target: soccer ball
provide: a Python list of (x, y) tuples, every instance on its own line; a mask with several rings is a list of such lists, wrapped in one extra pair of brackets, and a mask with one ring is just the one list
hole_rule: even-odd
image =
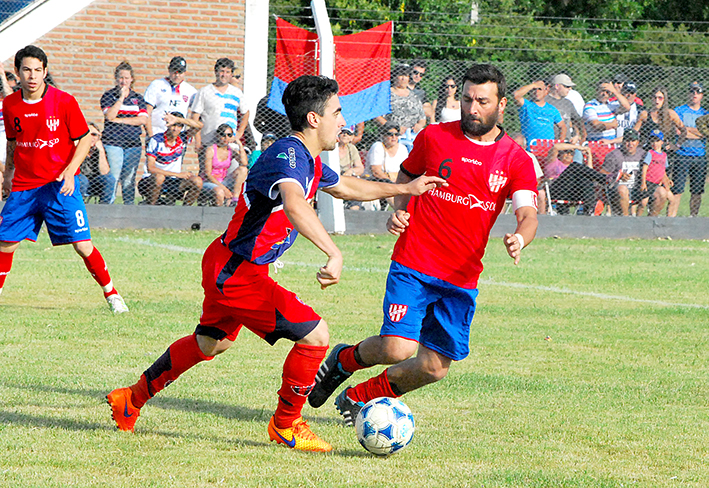
[(356, 418), (355, 427), (358, 440), (365, 449), (378, 456), (387, 456), (401, 450), (411, 442), (415, 428), (413, 415), (407, 405), (397, 399), (385, 397), (379, 397), (370, 401), (363, 406)]

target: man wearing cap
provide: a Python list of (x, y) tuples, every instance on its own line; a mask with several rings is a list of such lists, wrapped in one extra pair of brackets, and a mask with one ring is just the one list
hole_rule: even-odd
[[(585, 130), (583, 122), (579, 114), (576, 110), (572, 102), (566, 98), (571, 89), (576, 86), (568, 75), (564, 74), (558, 74), (549, 80), (548, 84), (549, 88), (549, 94), (545, 97), (545, 101), (553, 106), (559, 111), (564, 122), (567, 128), (567, 139), (579, 142), (585, 140)], [(559, 129), (555, 126), (555, 131), (556, 139), (560, 139)]]
[[(583, 119), (586, 125), (587, 137), (587, 141), (602, 141), (608, 143), (612, 142), (616, 136), (616, 129), (618, 126), (616, 115), (628, 111), (630, 108), (628, 101), (616, 88), (612, 83), (600, 81), (597, 86), (597, 93), (596, 98), (586, 103), (583, 112)], [(609, 98), (614, 95), (618, 98), (618, 106), (612, 109), (608, 104)]]
[[(547, 139), (552, 140), (556, 138), (566, 140), (567, 128), (559, 111), (552, 105), (546, 102), (545, 99), (549, 92), (548, 85), (540, 80), (518, 88), (513, 94), (514, 100), (519, 109), (518, 115), (520, 120), (521, 130), (528, 144), (537, 139)], [(530, 92), (531, 101), (524, 98)], [(555, 132), (555, 126), (559, 129), (558, 136)]]
[(705, 148), (705, 136), (697, 130), (697, 119), (709, 113), (701, 104), (703, 97), (703, 87), (699, 82), (695, 81), (689, 84), (689, 96), (688, 103), (674, 109), (687, 130), (686, 138), (676, 152), (676, 157), (672, 170), (672, 179), (674, 183), (672, 190), (674, 197), (668, 209), (668, 216), (676, 216), (687, 179), (689, 176), (690, 184), (690, 216), (697, 216), (701, 205), (701, 201), (704, 190), (707, 173), (707, 164)]
[[(612, 83), (616, 90), (622, 92), (623, 88), (626, 84), (633, 83), (630, 78), (626, 75), (622, 73), (619, 73), (613, 78)], [(643, 101), (639, 98), (635, 92), (632, 98), (628, 98), (629, 103), (633, 104), (633, 99), (638, 107), (644, 107)], [(617, 97), (614, 96), (609, 99), (609, 102), (613, 102), (617, 100)]]
[(639, 148), (639, 133), (633, 129), (629, 129), (624, 132), (622, 146), (612, 151), (606, 155), (601, 172), (607, 175), (608, 187), (608, 196), (613, 214), (626, 216), (630, 215), (630, 203), (636, 184), (640, 179), (640, 166), (646, 155), (645, 151)]
[(175, 56), (170, 61), (168, 67), (168, 77), (157, 79), (150, 83), (144, 94), (144, 98), (147, 104), (148, 120), (146, 127), (148, 139), (157, 133), (164, 133), (167, 129), (164, 119), (165, 113), (180, 112), (183, 117), (187, 116), (189, 107), (197, 91), (194, 87), (185, 81), (185, 73), (188, 65), (182, 56)]
[(624, 112), (620, 111), (620, 102), (617, 97), (612, 97), (608, 102), (608, 106), (614, 113), (618, 113), (617, 118), (618, 127), (616, 129), (616, 136), (612, 143), (621, 143), (623, 139), (623, 134), (625, 130), (632, 129), (639, 130), (643, 122), (638, 122), (640, 114), (644, 111), (643, 106), (638, 104), (638, 101), (642, 102), (636, 95), (637, 91), (637, 87), (631, 80), (622, 85), (620, 92), (627, 100), (630, 106), (629, 110)]
[(195, 98), (192, 108), (192, 119), (197, 121), (201, 119), (204, 126), (201, 132), (195, 136), (195, 143), (198, 150), (213, 143), (217, 127), (224, 123), (230, 124), (235, 132), (234, 136), (237, 141), (241, 140), (248, 124), (249, 112), (242, 90), (231, 84), (234, 74), (235, 64), (230, 58), (221, 58), (216, 61), (214, 68), (215, 82), (200, 88)]

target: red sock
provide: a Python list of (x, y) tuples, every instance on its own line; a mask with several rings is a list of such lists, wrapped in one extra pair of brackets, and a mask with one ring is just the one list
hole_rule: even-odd
[(103, 289), (105, 297), (118, 293), (113, 286), (106, 264), (102, 256), (95, 246), (92, 252), (88, 257), (83, 258), (86, 267), (92, 276)]
[(307, 345), (295, 343), (284, 363), (281, 389), (278, 392), (279, 400), (275, 414), (274, 422), (277, 428), (289, 428), (301, 415), (302, 408), (315, 383), (315, 376), (322, 361), (325, 357), (328, 347)]
[(130, 387), (132, 391), (132, 402), (134, 407), (140, 408), (153, 396), (179, 377), (183, 373), (200, 362), (213, 359), (213, 356), (206, 356), (201, 352), (194, 334), (182, 338), (173, 343), (160, 358), (153, 363), (141, 376), (138, 382)]
[(11, 269), (13, 260), (14, 253), (6, 253), (0, 252), (0, 291), (4, 286), (5, 281)]
[(388, 369), (374, 377), (347, 390), (347, 394), (352, 401), (366, 403), (374, 398), (383, 397), (388, 397), (395, 398), (401, 395), (395, 394), (388, 380), (387, 373)]
[(344, 371), (352, 373), (359, 370), (369, 367), (370, 366), (364, 366), (358, 362), (355, 356), (355, 351), (361, 342), (356, 345), (346, 348), (340, 351), (338, 358), (341, 364)]

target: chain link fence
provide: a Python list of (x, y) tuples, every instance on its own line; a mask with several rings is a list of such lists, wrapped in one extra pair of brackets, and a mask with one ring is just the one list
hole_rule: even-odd
[[(495, 64), (506, 74), (508, 104), (501, 122), (507, 132), (529, 151), (538, 163), (540, 213), (557, 214), (612, 215), (708, 215), (701, 207), (707, 164), (703, 138), (708, 134), (702, 97), (709, 69), (634, 65), (589, 65), (585, 64), (504, 62)], [(173, 58), (169, 77), (155, 80), (147, 86), (130, 85), (136, 74), (116, 59), (116, 81), (97, 102), (105, 118), (91, 125), (93, 147), (81, 170), (81, 190), (87, 202), (113, 204), (182, 205), (233, 205), (248, 169), (271, 142), (289, 133), (287, 118), (267, 107), (267, 98), (251, 100), (240, 90), (240, 70), (225, 61), (221, 81), (203, 87), (180, 84), (181, 58)], [(417, 134), (425, 125), (459, 119), (462, 75), (470, 64), (488, 59), (434, 60), (392, 59), (392, 113), (347, 127), (341, 136), (339, 149), (342, 174), (393, 181)], [(347, 208), (365, 210), (387, 209), (387, 201), (377, 202), (347, 202)], [(369, 73), (358, 71), (347, 75), (366, 79)]]

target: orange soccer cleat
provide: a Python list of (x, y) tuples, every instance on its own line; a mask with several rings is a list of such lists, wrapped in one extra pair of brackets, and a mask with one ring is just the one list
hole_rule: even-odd
[(106, 396), (107, 402), (111, 407), (112, 411), (112, 416), (119, 430), (133, 432), (135, 423), (140, 413), (140, 409), (133, 406), (131, 402), (132, 390), (127, 387), (113, 390)]
[(288, 428), (280, 429), (275, 426), (274, 418), (272, 415), (268, 427), (268, 431), (270, 440), (285, 445), (290, 448), (299, 450), (321, 452), (329, 452), (333, 449), (331, 445), (314, 434), (303, 418), (301, 417), (294, 421), (292, 427)]

